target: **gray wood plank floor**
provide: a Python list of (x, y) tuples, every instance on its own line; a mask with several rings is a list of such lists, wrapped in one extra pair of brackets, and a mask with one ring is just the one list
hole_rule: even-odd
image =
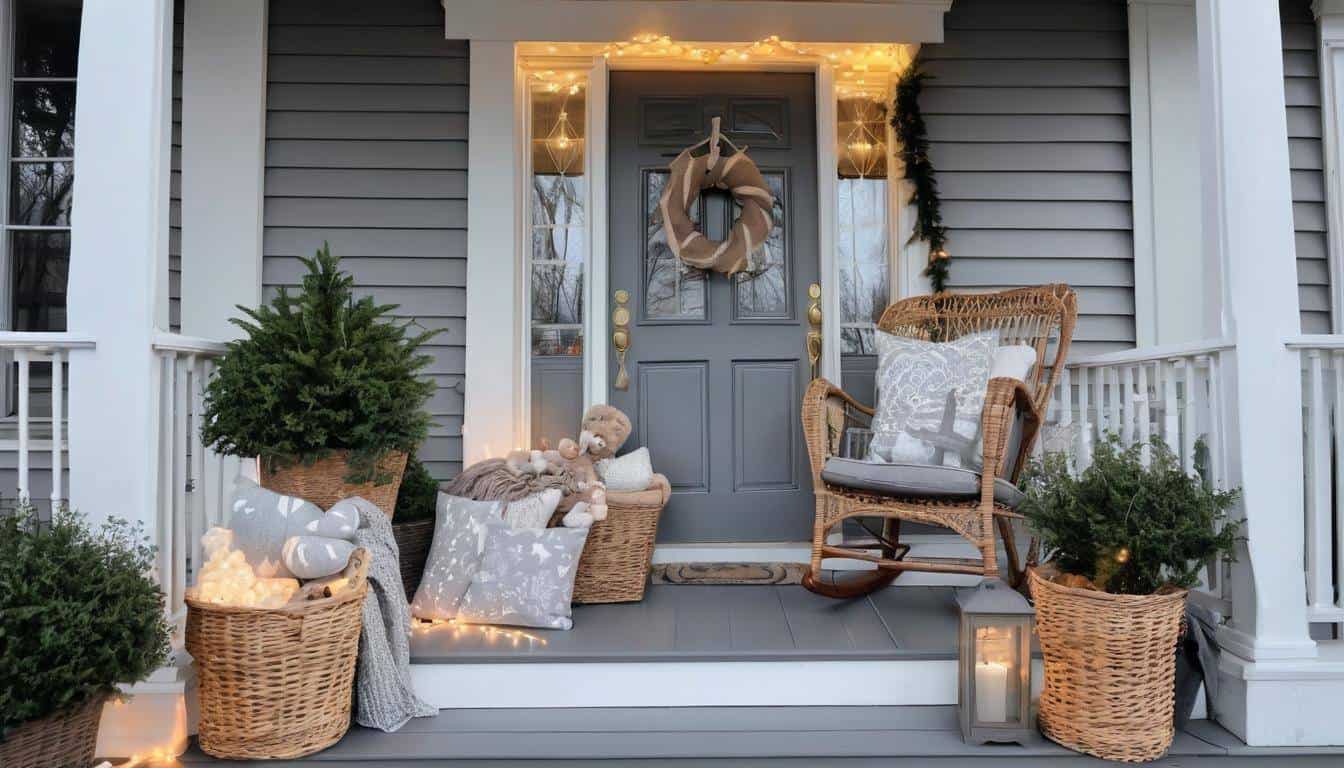
[[(822, 765), (869, 766), (962, 765), (973, 761), (988, 766), (1101, 766), (1107, 763), (1079, 756), (1041, 738), (1025, 745), (968, 746), (960, 740), (954, 707), (766, 707), (758, 708), (717, 708), (444, 710), (438, 717), (415, 720), (393, 735), (356, 727), (336, 746), (303, 760), (268, 763), (277, 768), (339, 762), (381, 768), (396, 766), (541, 765), (580, 765), (603, 759), (603, 766), (640, 765)], [(1214, 724), (1200, 721), (1178, 735), (1168, 756), (1152, 766), (1236, 765), (1241, 766), (1297, 766), (1338, 765), (1339, 755), (1285, 750), (1238, 751), (1236, 739)], [(220, 766), (245, 765), (212, 759), (194, 749), (181, 758), (181, 764)]]
[(574, 629), (567, 631), (530, 630), (501, 638), (476, 628), (445, 625), (417, 629), (412, 638), (413, 663), (454, 663), (577, 661), (841, 660), (956, 659), (958, 615), (951, 587), (895, 587), (844, 602), (815, 595), (798, 586), (710, 586), (652, 585), (641, 603), (574, 606)]

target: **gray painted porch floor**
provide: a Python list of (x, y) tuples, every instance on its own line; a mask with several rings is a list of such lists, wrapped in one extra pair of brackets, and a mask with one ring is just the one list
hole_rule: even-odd
[(693, 586), (651, 585), (640, 603), (574, 606), (572, 631), (528, 630), (515, 646), (511, 637), (496, 637), (472, 627), (457, 629), (448, 624), (415, 631), (412, 641), (413, 663), (635, 661), (927, 660), (956, 658), (958, 616), (951, 587), (910, 587), (885, 589), (863, 598), (841, 601), (818, 596), (798, 586)]
[[(333, 763), (380, 768), (430, 766), (584, 765), (602, 759), (604, 766), (756, 766), (954, 766), (974, 760), (993, 766), (1106, 765), (1038, 738), (1027, 745), (968, 746), (961, 741), (954, 706), (903, 707), (749, 707), (443, 710), (434, 718), (416, 719), (392, 735), (354, 726), (340, 743), (308, 759), (268, 763), (277, 767)], [(574, 607), (575, 628), (568, 632), (527, 631), (538, 640), (491, 638), (482, 631), (441, 626), (414, 634), (413, 655), (416, 663), (767, 660), (920, 660), (956, 658), (957, 615), (950, 587), (894, 587), (850, 602), (820, 598), (796, 586), (761, 587), (675, 586), (651, 586), (641, 603)], [(1251, 750), (1216, 724), (1198, 720), (1178, 735), (1169, 756), (1153, 765), (1323, 766), (1344, 764), (1344, 751)], [(248, 764), (214, 760), (193, 747), (179, 762), (186, 765), (232, 766)]]

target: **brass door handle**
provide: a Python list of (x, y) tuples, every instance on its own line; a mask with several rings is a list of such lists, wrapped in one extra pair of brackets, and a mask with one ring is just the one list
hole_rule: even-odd
[(810, 329), (806, 337), (806, 347), (809, 360), (812, 380), (819, 376), (819, 362), (821, 357), (823, 338), (821, 329), (823, 318), (821, 304), (821, 286), (817, 283), (812, 283), (808, 289), (809, 303), (807, 318)]
[(612, 343), (616, 351), (618, 366), (617, 376), (613, 386), (617, 390), (623, 391), (628, 390), (629, 380), (626, 368), (626, 357), (628, 352), (630, 340), (629, 329), (630, 313), (626, 305), (629, 299), (628, 291), (619, 288), (614, 295), (616, 306), (612, 313)]

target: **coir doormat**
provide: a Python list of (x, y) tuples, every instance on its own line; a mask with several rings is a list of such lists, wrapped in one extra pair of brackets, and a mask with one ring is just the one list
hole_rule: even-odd
[(651, 575), (651, 584), (699, 585), (780, 585), (799, 584), (808, 567), (801, 563), (669, 563), (653, 565)]

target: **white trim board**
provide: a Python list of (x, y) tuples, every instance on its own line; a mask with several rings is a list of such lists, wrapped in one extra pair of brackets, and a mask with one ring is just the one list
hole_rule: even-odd
[(796, 42), (839, 42), (872, 43), (889, 42), (892, 30), (899, 30), (906, 42), (943, 42), (943, 16), (950, 8), (953, 0), (849, 0), (841, 3), (816, 0), (706, 0), (670, 3), (659, 0), (451, 0), (443, 0), (447, 37), (499, 41), (596, 42), (622, 41), (649, 32), (677, 39), (704, 42), (736, 42), (763, 39), (772, 35)]
[[(942, 706), (958, 704), (958, 661), (948, 660), (823, 661), (595, 662), (517, 662), (470, 664), (411, 664), (411, 676), (416, 692), (430, 704), (441, 709), (758, 706)], [(1043, 672), (1040, 660), (1032, 661), (1032, 692), (1041, 690)]]
[(1324, 155), (1326, 188), (1327, 244), (1331, 290), (1331, 323), (1333, 332), (1344, 333), (1344, 178), (1341, 174), (1341, 154), (1344, 150), (1344, 3), (1339, 0), (1317, 0), (1312, 6), (1318, 18), (1318, 56), (1322, 106), (1322, 140)]

